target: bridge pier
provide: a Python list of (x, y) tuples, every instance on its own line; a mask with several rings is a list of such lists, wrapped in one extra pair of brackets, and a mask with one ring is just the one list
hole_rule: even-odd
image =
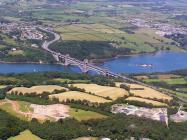
[(53, 56), (58, 63), (60, 60), (58, 56), (59, 55), (53, 55)]
[(64, 60), (64, 65), (66, 66), (70, 65), (69, 58), (69, 54), (66, 54)]
[(88, 66), (87, 68), (88, 63), (88, 59), (84, 59), (83, 64), (83, 66), (80, 66), (80, 68), (83, 73), (87, 73), (88, 71)]

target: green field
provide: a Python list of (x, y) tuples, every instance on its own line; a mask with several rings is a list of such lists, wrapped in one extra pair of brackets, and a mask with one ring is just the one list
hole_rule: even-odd
[(55, 81), (63, 83), (89, 83), (91, 81), (89, 80), (76, 80), (64, 79), (60, 78), (56, 78), (51, 81)]
[(149, 83), (156, 82), (165, 82), (170, 85), (181, 84), (187, 84), (187, 80), (183, 78), (174, 78), (176, 79), (172, 78), (174, 79), (148, 79), (144, 81)]
[(157, 49), (163, 49), (169, 48), (172, 50), (178, 50), (176, 46), (172, 45), (167, 45), (172, 42), (172, 40), (157, 36), (154, 32), (153, 30), (147, 29), (135, 30), (133, 34), (131, 34), (124, 32), (124, 31), (114, 27), (108, 26), (104, 24), (76, 24), (74, 25), (68, 25), (63, 27), (59, 27), (55, 28), (55, 31), (59, 32), (64, 40), (69, 41), (75, 40), (78, 41), (84, 41), (82, 40), (91, 41), (106, 41), (111, 42), (115, 45), (114, 46), (132, 49), (134, 53), (144, 52), (152, 52), (156, 50)]
[(25, 116), (17, 112), (13, 109), (12, 104), (8, 103), (4, 103), (6, 104), (0, 106), (0, 110), (1, 109), (12, 115), (17, 117), (23, 120), (27, 120), (29, 119)]
[(69, 113), (71, 117), (72, 117), (78, 120), (79, 121), (87, 120), (94, 119), (102, 119), (108, 117), (104, 115), (102, 115), (100, 114), (95, 112), (82, 110), (80, 109), (71, 108), (70, 111), (70, 113)]
[(20, 111), (25, 112), (33, 112), (33, 110), (30, 106), (31, 103), (22, 101), (17, 102), (19, 103), (19, 105), (20, 109), (19, 107)]
[(12, 137), (7, 140), (42, 140), (42, 139), (35, 135), (30, 132), (29, 130), (24, 130), (26, 131), (21, 132), (20, 135), (13, 137)]
[(172, 94), (176, 94), (178, 96), (183, 98), (187, 100), (187, 81), (185, 71), (183, 75), (182, 74), (179, 69), (179, 72), (171, 73), (173, 72), (169, 73), (163, 74), (165, 73), (159, 74), (160, 73), (156, 74), (146, 75), (141, 75), (135, 76), (135, 78), (143, 81), (149, 84), (155, 85), (162, 88)]

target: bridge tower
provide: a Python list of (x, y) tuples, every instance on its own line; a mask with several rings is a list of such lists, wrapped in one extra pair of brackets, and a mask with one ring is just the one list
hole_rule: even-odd
[(85, 73), (88, 71), (88, 66), (87, 68), (88, 63), (88, 59), (84, 59), (83, 64), (83, 66), (81, 68), (82, 72)]
[(68, 59), (69, 58), (69, 54), (66, 54), (64, 58), (64, 65), (66, 66), (70, 65), (70, 63)]

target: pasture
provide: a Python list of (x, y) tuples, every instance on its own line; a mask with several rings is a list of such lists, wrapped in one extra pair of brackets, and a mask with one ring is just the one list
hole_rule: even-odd
[(22, 132), (17, 136), (13, 137), (11, 137), (7, 140), (42, 140), (42, 139), (35, 135), (30, 132), (32, 131), (26, 130)]
[(85, 89), (86, 92), (89, 92), (93, 94), (98, 96), (105, 97), (105, 98), (108, 97), (113, 100), (115, 100), (120, 97), (127, 96), (129, 95), (127, 91), (124, 89), (116, 87), (102, 86), (95, 84), (73, 84), (73, 86), (83, 89)]
[(155, 101), (149, 99), (145, 99), (137, 97), (129, 97), (125, 100), (132, 101), (136, 101), (143, 102), (149, 104), (151, 104), (155, 106), (167, 106), (167, 104), (161, 102)]
[(85, 120), (96, 119), (102, 119), (108, 117), (106, 116), (92, 111), (86, 111), (81, 109), (71, 108), (70, 109), (69, 115), (79, 121)]
[(18, 102), (14, 101), (16, 102), (12, 101), (14, 102), (10, 101), (1, 101), (0, 104), (0, 109), (1, 109), (14, 116), (19, 118), (23, 120), (28, 120), (29, 119), (27, 115), (22, 112), (21, 112), (19, 107), (20, 107)]
[(155, 34), (154, 30), (144, 28), (142, 29), (135, 30), (132, 34), (125, 32), (125, 28), (124, 26), (124, 31), (115, 27), (111, 26), (109, 26), (106, 24), (97, 23), (91, 24), (87, 24), (83, 23), (85, 24), (74, 24), (56, 27), (55, 30), (56, 32), (60, 33), (61, 37), (66, 41), (70, 41), (74, 40), (79, 41), (102, 41), (113, 42), (114, 46), (119, 47), (129, 48), (133, 50), (135, 52), (133, 53), (144, 52), (152, 52), (156, 50), (154, 49), (162, 49), (162, 48), (166, 49), (167, 47), (171, 49), (172, 50), (178, 50), (178, 48), (174, 45), (169, 45), (167, 44), (171, 44), (172, 40), (161, 37)]
[(102, 103), (111, 102), (111, 100), (108, 100), (101, 97), (96, 96), (82, 92), (74, 91), (69, 91), (67, 92), (66, 92), (58, 94), (49, 95), (50, 100), (51, 99), (55, 98), (59, 99), (59, 101), (74, 100), (79, 100), (83, 101), (84, 100), (88, 101), (92, 103)]
[(29, 88), (25, 87), (16, 87), (10, 90), (8, 93), (22, 93), (24, 94), (29, 93), (27, 94), (31, 93), (42, 94), (43, 92), (47, 92), (51, 93), (55, 91), (56, 90), (69, 90), (65, 88), (60, 86), (54, 85), (40, 85), (38, 86), (34, 86)]
[(183, 84), (187, 84), (187, 80), (184, 78), (177, 78), (165, 79), (162, 78), (158, 79), (148, 79), (143, 81), (150, 83), (155, 82), (164, 82), (168, 84), (169, 85)]

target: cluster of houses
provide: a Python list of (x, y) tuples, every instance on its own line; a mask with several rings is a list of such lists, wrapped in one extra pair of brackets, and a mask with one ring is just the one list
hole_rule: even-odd
[(42, 40), (44, 36), (40, 31), (38, 31), (36, 26), (31, 25), (27, 23), (0, 23), (0, 28), (3, 33), (7, 33), (18, 32), (20, 33), (20, 36), (13, 35), (12, 37), (16, 39), (16, 38), (20, 37), (21, 40), (28, 39), (38, 40)]
[(128, 20), (129, 24), (130, 22), (131, 24), (141, 28), (151, 28), (157, 30), (156, 33), (157, 35), (162, 36), (176, 34), (187, 34), (187, 28), (178, 26), (179, 27), (176, 27), (172, 25), (165, 23), (153, 23), (152, 21), (148, 21), (141, 19), (137, 19), (139, 18), (135, 19)]

